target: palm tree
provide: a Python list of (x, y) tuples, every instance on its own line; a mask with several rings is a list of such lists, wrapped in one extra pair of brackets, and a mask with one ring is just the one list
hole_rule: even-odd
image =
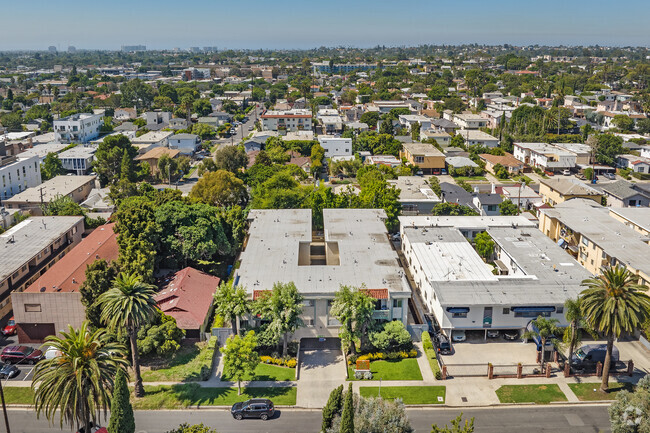
[(90, 431), (90, 422), (97, 423), (101, 410), (105, 414), (110, 404), (115, 377), (118, 370), (126, 370), (128, 363), (126, 359), (124, 345), (110, 341), (107, 330), (101, 329), (91, 332), (86, 320), (78, 331), (69, 326), (69, 331), (61, 333), (63, 337), (47, 336), (46, 344), (61, 352), (60, 356), (39, 362), (36, 367), (32, 384), (35, 408), (39, 417), (42, 412), (52, 422), (58, 410), (60, 414), (60, 425), (63, 429), (64, 422), (74, 429), (83, 425), (86, 432)]
[(565, 328), (563, 338), (564, 344), (568, 345), (569, 350), (568, 355), (568, 361), (569, 369), (571, 369), (572, 363), (572, 356), (576, 348), (581, 342), (580, 329), (584, 329), (591, 333), (593, 332), (591, 328), (584, 318), (582, 307), (582, 301), (580, 297), (576, 299), (567, 299), (564, 305), (565, 311), (565, 316), (569, 324), (569, 326)]
[(239, 335), (239, 322), (241, 317), (250, 312), (250, 303), (246, 290), (242, 287), (233, 288), (232, 281), (228, 283), (222, 283), (214, 295), (216, 304), (215, 312), (224, 319), (231, 322), (232, 330), (235, 335)]
[(102, 294), (97, 301), (102, 309), (101, 316), (102, 322), (107, 324), (112, 330), (117, 331), (124, 329), (128, 333), (132, 355), (132, 364), (135, 374), (135, 397), (142, 397), (144, 393), (140, 371), (139, 359), (137, 347), (137, 332), (139, 328), (149, 322), (158, 309), (154, 297), (154, 286), (144, 283), (141, 277), (136, 274), (120, 273), (114, 281), (113, 288)]
[(255, 309), (262, 319), (270, 321), (267, 331), (278, 343), (281, 338), (283, 345), (282, 356), (286, 358), (288, 347), (288, 336), (295, 331), (302, 323), (300, 316), (303, 310), (303, 297), (298, 291), (294, 283), (290, 282), (285, 284), (281, 283), (275, 283), (272, 292), (266, 292), (260, 299), (256, 301)]
[(558, 320), (553, 318), (546, 318), (540, 315), (540, 316), (532, 321), (535, 329), (531, 331), (526, 331), (524, 334), (524, 338), (529, 339), (536, 337), (540, 338), (541, 352), (541, 361), (542, 371), (544, 371), (545, 361), (546, 344), (549, 340), (556, 349), (559, 345), (559, 341), (556, 337), (560, 330), (558, 326)]
[(639, 328), (650, 314), (650, 298), (646, 293), (646, 287), (638, 283), (638, 277), (622, 266), (606, 268), (600, 276), (584, 280), (581, 285), (589, 287), (581, 293), (583, 311), (589, 324), (597, 331), (607, 335), (607, 350), (603, 367), (601, 388), (604, 392), (608, 390), (608, 382), (614, 338), (625, 332), (630, 333)]

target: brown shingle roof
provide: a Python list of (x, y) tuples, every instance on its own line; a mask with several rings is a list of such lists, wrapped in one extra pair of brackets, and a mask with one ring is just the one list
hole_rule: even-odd
[(523, 166), (523, 162), (519, 161), (510, 154), (506, 153), (505, 155), (501, 156), (489, 154), (479, 154), (479, 157), (493, 164), (493, 165), (500, 164), (505, 167), (518, 167)]
[(180, 154), (180, 151), (177, 149), (170, 149), (166, 147), (157, 147), (152, 149), (144, 154), (136, 158), (136, 160), (158, 159), (164, 155), (168, 155), (170, 158), (174, 158)]

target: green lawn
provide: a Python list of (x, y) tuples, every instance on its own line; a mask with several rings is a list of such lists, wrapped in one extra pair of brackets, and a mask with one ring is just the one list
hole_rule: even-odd
[(460, 176), (456, 177), (452, 178), (457, 182), (461, 181), (470, 182), (483, 182), (483, 181), (487, 182), (488, 180), (486, 177), (482, 176)]
[(634, 389), (634, 385), (627, 383), (623, 383), (609, 382), (609, 392), (603, 392), (599, 390), (600, 386), (600, 382), (596, 383), (569, 383), (568, 385), (581, 402), (582, 401), (615, 400), (617, 392), (624, 390), (632, 392)]
[[(370, 364), (370, 370), (373, 375), (373, 380), (422, 380), (422, 375), (417, 362), (417, 359), (413, 358), (407, 358), (409, 359), (393, 360), (384, 360), (372, 361)], [(355, 380), (354, 375), (355, 366), (348, 366), (349, 376), (349, 380)]]
[(501, 403), (531, 403), (546, 404), (557, 401), (566, 401), (568, 400), (557, 384), (550, 384), (546, 385), (504, 385), (495, 391)]
[(207, 347), (207, 343), (198, 343), (190, 347), (182, 347), (169, 359), (156, 359), (149, 361), (145, 360), (142, 376), (144, 382), (184, 382), (201, 381), (200, 372), (202, 366), (211, 367), (214, 350)]
[(239, 401), (243, 401), (253, 398), (269, 398), (277, 405), (295, 405), (297, 388), (293, 387), (253, 388), (242, 388), (242, 395), (237, 396), (237, 387), (227, 388), (207, 388), (201, 387), (196, 384), (185, 384), (169, 386), (145, 386), (145, 396), (141, 398), (132, 398), (133, 408), (141, 410), (148, 409), (176, 409), (186, 407), (191, 405), (208, 406), (231, 405)]
[[(295, 381), (295, 369), (271, 364), (259, 363), (255, 370), (254, 377), (246, 376), (241, 380), (250, 381), (248, 380), (261, 381)], [(223, 381), (229, 381), (231, 379), (223, 375), (221, 379)]]
[(20, 387), (4, 386), (3, 389), (5, 400), (7, 404), (22, 404), (29, 405), (33, 404), (33, 399), (34, 393), (31, 387)]
[[(381, 386), (381, 397), (385, 399), (391, 399), (401, 398), (405, 404), (444, 404), (446, 392), (445, 386)], [(364, 397), (377, 397), (379, 394), (379, 387), (360, 387), (360, 395)], [(438, 401), (438, 397), (442, 397), (442, 401)]]
[(428, 350), (424, 350), (425, 355), (427, 358), (432, 372), (434, 376), (434, 378), (438, 379), (436, 376), (441, 373), (440, 365), (439, 364), (434, 349), (430, 349)]

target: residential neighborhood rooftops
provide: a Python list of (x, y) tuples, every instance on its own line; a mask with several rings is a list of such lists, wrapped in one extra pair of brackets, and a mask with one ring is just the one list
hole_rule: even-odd
[(85, 273), (86, 267), (96, 260), (103, 259), (110, 262), (117, 259), (118, 255), (117, 234), (113, 231), (115, 224), (111, 223), (98, 227), (67, 254), (50, 268), (25, 290), (25, 292), (78, 292), (82, 284), (86, 279)]
[(489, 162), (494, 165), (499, 164), (507, 168), (510, 167), (519, 167), (523, 166), (523, 163), (515, 158), (510, 154), (503, 155), (479, 154), (479, 157), (484, 160)]
[(547, 186), (565, 196), (569, 195), (590, 196), (594, 196), (601, 195), (601, 192), (590, 186), (583, 183), (576, 179), (555, 177), (557, 178), (541, 179), (540, 183)]
[(431, 144), (427, 143), (415, 142), (409, 143), (403, 143), (403, 148), (407, 151), (412, 155), (425, 156), (444, 156), (444, 154), (439, 150)]
[(630, 197), (641, 194), (645, 195), (643, 191), (640, 191), (633, 188), (633, 184), (624, 180), (619, 180), (611, 183), (603, 184), (600, 188), (606, 193), (620, 199), (624, 199)]
[(157, 147), (150, 150), (144, 154), (139, 156), (134, 159), (138, 160), (157, 159), (162, 157), (163, 155), (167, 155), (171, 158), (173, 158), (180, 154), (180, 151), (177, 149), (172, 149), (165, 147)]
[(133, 143), (141, 143), (139, 144), (148, 143), (157, 143), (175, 134), (171, 131), (151, 131), (144, 134), (143, 135), (132, 140)]
[(422, 176), (400, 176), (394, 180), (388, 180), (389, 184), (393, 185), (400, 190), (400, 195), (399, 200), (412, 202), (419, 201), (426, 201), (441, 202), (440, 198), (434, 193), (430, 186)]
[(460, 156), (447, 156), (445, 160), (447, 164), (456, 168), (465, 167), (470, 167), (477, 168), (480, 166), (470, 159), (471, 158)]
[(4, 280), (11, 274), (30, 260), (38, 255), (46, 247), (69, 230), (76, 224), (83, 220), (83, 216), (49, 216), (45, 217), (31, 217), (6, 231), (0, 235), (0, 281)]
[(308, 294), (334, 294), (342, 284), (373, 289), (385, 288), (392, 292), (410, 292), (409, 287), (397, 259), (397, 255), (390, 245), (384, 221), (386, 217), (384, 210), (370, 209), (323, 209), (324, 236), (323, 253), (327, 258), (311, 257), (311, 244), (317, 242), (312, 239), (312, 211), (308, 209), (285, 209), (281, 210), (252, 210), (249, 214), (250, 225), (248, 242), (241, 256), (241, 264), (235, 275), (236, 284), (244, 287), (252, 295), (255, 290), (270, 290), (275, 282), (294, 282), (300, 292)]
[(650, 232), (650, 207), (628, 207), (624, 208), (609, 208), (610, 213), (613, 213), (623, 218), (633, 224), (639, 227), (648, 232)]
[(34, 203), (39, 204), (42, 202), (47, 203), (59, 196), (66, 196), (90, 182), (94, 182), (96, 175), (71, 176), (61, 175), (53, 178), (43, 183), (37, 187), (29, 188), (22, 192), (13, 196), (10, 200), (4, 202)]

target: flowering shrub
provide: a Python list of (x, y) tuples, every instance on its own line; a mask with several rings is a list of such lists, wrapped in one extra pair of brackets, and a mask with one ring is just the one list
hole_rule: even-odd
[(372, 361), (379, 360), (395, 360), (411, 358), (415, 358), (417, 355), (417, 351), (413, 349), (409, 351), (387, 352), (379, 352), (371, 353), (360, 355), (352, 355), (348, 357), (348, 365), (355, 365), (357, 360), (368, 360)]
[(291, 368), (295, 368), (297, 364), (297, 360), (294, 358), (287, 358), (285, 359), (276, 357), (266, 356), (261, 356), (260, 359), (261, 363), (270, 364), (281, 366), (285, 366)]

